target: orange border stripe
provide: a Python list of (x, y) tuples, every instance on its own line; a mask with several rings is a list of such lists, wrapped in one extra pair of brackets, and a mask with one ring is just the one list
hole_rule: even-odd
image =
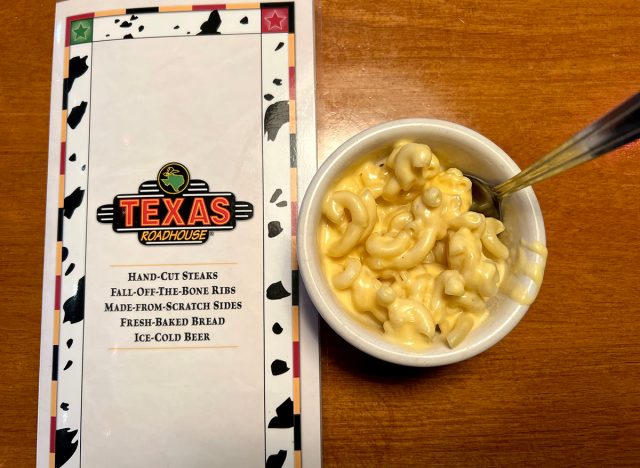
[(60, 327), (60, 310), (56, 309), (54, 311), (54, 316), (53, 321), (54, 319), (53, 328), (54, 333), (53, 340), (53, 345), (59, 345)]
[(226, 7), (227, 10), (240, 9), (260, 9), (260, 3), (245, 3), (243, 4), (227, 4)]
[(52, 381), (51, 384), (51, 416), (55, 417), (57, 414), (57, 381)]
[(293, 392), (294, 410), (294, 414), (298, 415), (301, 413), (300, 394), (300, 378), (294, 378), (293, 381)]
[(297, 240), (296, 236), (292, 236), (292, 245), (291, 260), (291, 264), (292, 270), (298, 270), (297, 249)]
[(294, 100), (290, 100), (289, 108), (290, 128), (290, 133), (292, 134), (296, 134), (297, 127), (296, 116), (296, 101)]
[(63, 209), (64, 205), (64, 175), (60, 175), (59, 178), (59, 188), (58, 203), (58, 207)]
[(192, 6), (188, 5), (177, 5), (175, 6), (160, 6), (159, 8), (159, 12), (173, 12), (188, 11), (192, 11)]
[[(63, 110), (62, 113), (61, 137), (61, 142), (66, 142), (67, 124), (67, 110)], [(65, 156), (61, 155), (61, 158)]]
[(294, 467), (297, 468), (301, 468), (302, 464), (301, 451), (295, 451), (294, 454)]
[(64, 59), (63, 72), (63, 78), (68, 78), (69, 74), (69, 65), (70, 49), (68, 46), (64, 48), (64, 56), (63, 61)]
[(62, 262), (61, 258), (62, 254), (62, 248), (63, 246), (61, 241), (57, 241), (59, 242), (56, 242), (56, 272), (56, 276), (61, 276)]
[(126, 10), (124, 9), (114, 9), (112, 10), (105, 10), (97, 12), (95, 12), (94, 17), (116, 16), (126, 15)]
[(294, 34), (288, 34), (288, 63), (289, 67), (294, 67), (295, 65), (295, 42), (294, 38), (295, 38)]
[(297, 306), (292, 306), (292, 321), (293, 341), (295, 342), (299, 341), (299, 307)]

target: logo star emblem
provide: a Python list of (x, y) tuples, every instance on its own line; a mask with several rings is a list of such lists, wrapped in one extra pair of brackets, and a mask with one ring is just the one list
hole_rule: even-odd
[(89, 30), (89, 28), (88, 27), (84, 27), (82, 23), (80, 23), (73, 31), (76, 37), (76, 39), (87, 39), (86, 35)]
[(273, 11), (273, 13), (270, 17), (266, 17), (267, 22), (269, 23), (268, 28), (269, 26), (269, 30), (276, 29), (283, 30), (282, 23), (287, 18), (279, 16), (276, 11)]

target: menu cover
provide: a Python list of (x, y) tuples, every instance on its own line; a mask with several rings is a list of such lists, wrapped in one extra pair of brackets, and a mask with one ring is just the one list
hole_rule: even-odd
[(320, 466), (319, 362), (316, 315), (299, 286), (295, 248), (298, 199), (316, 168), (314, 105), (313, 9), (311, 1), (256, 3), (196, 4), (191, 1), (66, 1), (57, 6), (54, 42), (44, 278), (37, 467), (279, 467)]

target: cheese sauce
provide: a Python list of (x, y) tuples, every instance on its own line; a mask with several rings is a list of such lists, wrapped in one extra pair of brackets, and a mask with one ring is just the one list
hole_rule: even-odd
[(544, 260), (530, 263), (526, 252), (534, 252), (539, 259), (547, 259), (544, 245), (521, 243), (515, 257), (497, 236), (505, 230), (502, 222), (471, 211), (471, 182), (456, 168), (445, 169), (427, 145), (401, 142), (383, 161), (373, 156), (349, 169), (328, 191), (323, 202), (323, 213), (318, 232), (318, 242), (323, 270), (336, 297), (346, 310), (362, 323), (384, 335), (390, 341), (418, 350), (426, 348), (436, 340), (444, 339), (450, 347), (456, 347), (488, 314), (486, 300), (502, 292), (525, 304), (535, 299), (535, 292), (515, 280), (505, 281), (505, 274), (512, 278), (527, 276), (539, 287), (544, 271)]

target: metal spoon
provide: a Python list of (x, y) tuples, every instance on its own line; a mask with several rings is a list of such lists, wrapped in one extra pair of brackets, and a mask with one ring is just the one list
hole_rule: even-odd
[(636, 94), (575, 135), (563, 144), (516, 175), (502, 183), (493, 186), (476, 176), (465, 174), (472, 182), (472, 202), (471, 210), (502, 220), (502, 213), (501, 204), (503, 199), (512, 193), (553, 176), (584, 162), (592, 160), (640, 137), (640, 92)]

